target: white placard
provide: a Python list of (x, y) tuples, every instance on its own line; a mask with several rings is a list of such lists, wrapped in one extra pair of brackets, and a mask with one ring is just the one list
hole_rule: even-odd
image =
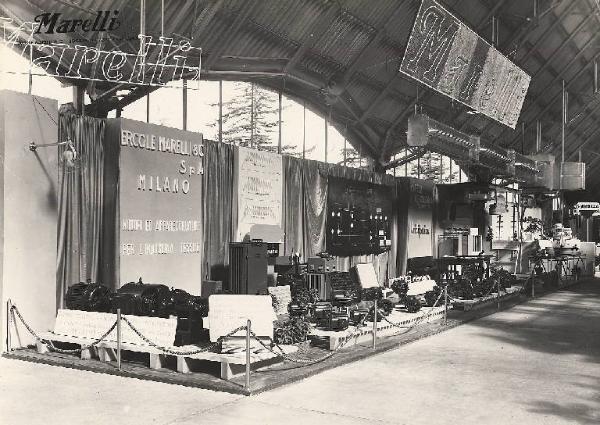
[(409, 288), (406, 295), (413, 296), (425, 294), (427, 291), (431, 291), (436, 286), (436, 282), (433, 280), (423, 280), (419, 281), (413, 281), (409, 283)]
[(238, 212), (238, 240), (242, 240), (245, 234), (249, 232), (253, 225), (281, 226), (283, 191), (282, 166), (282, 159), (281, 155), (239, 147), (237, 151), (236, 172)]
[(364, 263), (356, 265), (356, 269), (359, 281), (362, 288), (367, 288), (378, 287), (380, 286), (375, 272), (375, 269), (372, 263)]
[[(54, 332), (59, 335), (93, 339), (99, 338), (113, 325), (117, 318), (116, 314), (62, 309), (58, 311)], [(177, 324), (177, 317), (172, 317), (168, 319), (153, 317), (124, 315), (146, 338), (159, 345), (165, 347), (171, 347), (174, 343)], [(139, 345), (147, 345), (126, 323), (122, 322), (121, 332), (122, 342)], [(116, 327), (105, 340), (116, 342), (117, 338)]]
[(288, 313), (288, 305), (292, 302), (291, 293), (291, 289), (289, 285), (273, 287), (268, 287), (268, 291), (271, 296), (275, 298), (277, 305), (275, 312), (279, 315)]
[[(239, 295), (220, 294), (209, 296), (209, 309), (210, 337), (211, 342), (216, 342), (220, 336), (224, 336), (228, 334), (237, 327), (246, 325), (248, 319), (251, 320), (251, 326), (254, 333), (258, 336), (273, 337), (273, 321), (277, 319), (272, 306), (272, 299), (270, 295)], [(233, 336), (241, 336), (245, 335), (245, 331), (240, 331)]]

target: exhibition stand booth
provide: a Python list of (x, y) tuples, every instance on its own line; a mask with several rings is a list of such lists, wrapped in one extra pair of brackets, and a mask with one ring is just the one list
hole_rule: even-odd
[[(80, 362), (115, 364), (118, 370), (135, 355), (145, 356), (148, 370), (175, 369), (183, 375), (204, 370), (199, 364), (217, 364), (224, 382), (245, 374), (244, 388), (248, 391), (251, 370), (282, 361), (310, 367), (344, 350), (357, 350), (438, 322), (446, 323), (449, 309), (466, 311), (502, 303), (536, 287), (534, 281), (561, 269), (560, 280), (569, 274), (577, 278), (588, 269), (560, 258), (566, 246), (582, 245), (556, 226), (553, 235), (562, 251), (550, 254), (541, 241), (542, 229), (523, 229), (523, 223), (542, 220), (542, 208), (531, 203), (526, 221), (522, 193), (515, 188), (509, 202), (506, 189), (482, 184), (436, 185), (432, 182), (345, 167), (205, 140), (201, 134), (122, 118), (104, 119), (58, 113), (56, 101), (4, 90), (0, 98), (12, 106), (3, 110), (4, 236), (3, 267), (2, 293), (3, 351), (17, 355), (22, 352)], [(536, 245), (524, 261), (523, 245)]]

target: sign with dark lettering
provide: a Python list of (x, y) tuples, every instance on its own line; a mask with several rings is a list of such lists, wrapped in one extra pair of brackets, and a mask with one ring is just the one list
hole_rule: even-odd
[(236, 234), (236, 241), (242, 241), (248, 234), (252, 238), (260, 238), (270, 242), (279, 242), (282, 238), (282, 230), (283, 178), (282, 155), (242, 147), (238, 147), (235, 152), (235, 166), (234, 173), (236, 192), (238, 215)]
[(497, 121), (515, 129), (530, 82), (531, 77), (434, 0), (423, 0), (417, 15), (400, 68), (400, 71), (437, 91), (450, 97)]
[(130, 281), (137, 281), (140, 276), (147, 283), (161, 283), (199, 295), (201, 288), (201, 274), (203, 217), (202, 190), (204, 163), (203, 139), (201, 134), (124, 119), (109, 120), (107, 137), (116, 138), (118, 143), (118, 225), (119, 273), (121, 285)]

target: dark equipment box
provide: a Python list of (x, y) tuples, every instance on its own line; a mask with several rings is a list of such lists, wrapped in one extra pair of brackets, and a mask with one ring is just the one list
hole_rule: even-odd
[(268, 263), (267, 244), (263, 242), (241, 242), (241, 243), (229, 243), (230, 262), (229, 271), (229, 291), (234, 294), (246, 294), (251, 295), (267, 293), (267, 269)]
[(309, 273), (326, 273), (335, 272), (337, 267), (336, 264), (336, 257), (330, 257), (326, 258), (322, 257), (309, 257), (307, 261), (307, 267)]

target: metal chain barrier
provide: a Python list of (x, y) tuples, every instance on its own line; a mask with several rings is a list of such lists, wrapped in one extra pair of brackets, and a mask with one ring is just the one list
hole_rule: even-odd
[(307, 366), (324, 361), (332, 357), (348, 343), (352, 339), (356, 336), (359, 330), (364, 324), (366, 318), (366, 314), (357, 325), (356, 324), (351, 334), (347, 336), (345, 340), (334, 350), (322, 357), (315, 359), (310, 359), (295, 357), (293, 357), (285, 353), (282, 347), (271, 339), (271, 343), (278, 348), (279, 352), (274, 350), (271, 346), (266, 345), (252, 330), (250, 332), (252, 337), (263, 347), (273, 354), (283, 359), (294, 363), (298, 363)]
[(126, 317), (122, 317), (122, 320), (131, 328), (133, 332), (145, 342), (149, 345), (167, 354), (174, 355), (184, 356), (188, 356), (198, 354), (209, 351), (217, 347), (222, 341), (224, 339), (232, 336), (238, 332), (247, 329), (247, 326), (241, 326), (233, 330), (226, 335), (219, 337), (216, 342), (206, 347), (195, 350), (187, 351), (175, 350), (169, 349), (171, 348), (161, 346), (155, 343), (142, 334)]
[(422, 316), (414, 322), (409, 326), (404, 326), (402, 322), (400, 323), (395, 323), (389, 320), (386, 316), (382, 314), (382, 320), (383, 320), (394, 327), (402, 329), (407, 333), (428, 319), (433, 315), (434, 311), (433, 309), (436, 307), (442, 296), (444, 296), (444, 292), (442, 291), (434, 303), (431, 311), (427, 314)]
[[(88, 345), (84, 345), (76, 349), (62, 349), (55, 347), (52, 341), (40, 337), (37, 333), (28, 323), (21, 314), (16, 305), (12, 305), (10, 309), (19, 319), (29, 333), (38, 341), (46, 345), (51, 350), (63, 354), (75, 354), (94, 347), (107, 338), (110, 333), (114, 331), (118, 323), (117, 319), (110, 328), (101, 336)], [(223, 339), (230, 337), (239, 331), (246, 330), (248, 326), (241, 326), (233, 330), (226, 335), (219, 338), (218, 341), (206, 347), (197, 350), (187, 351), (173, 350), (155, 343), (142, 334), (125, 316), (120, 318), (131, 328), (133, 332), (149, 345), (171, 355), (193, 355), (212, 350), (220, 344)]]
[(55, 347), (52, 341), (41, 338), (25, 320), (18, 309), (16, 305), (11, 305), (11, 312), (16, 314), (16, 315), (27, 330), (36, 340), (44, 344), (52, 351), (57, 352), (61, 354), (75, 354), (94, 347), (107, 338), (110, 333), (116, 328), (118, 321), (117, 319), (113, 324), (102, 336), (95, 340), (90, 344), (81, 347), (76, 349), (62, 349)]

